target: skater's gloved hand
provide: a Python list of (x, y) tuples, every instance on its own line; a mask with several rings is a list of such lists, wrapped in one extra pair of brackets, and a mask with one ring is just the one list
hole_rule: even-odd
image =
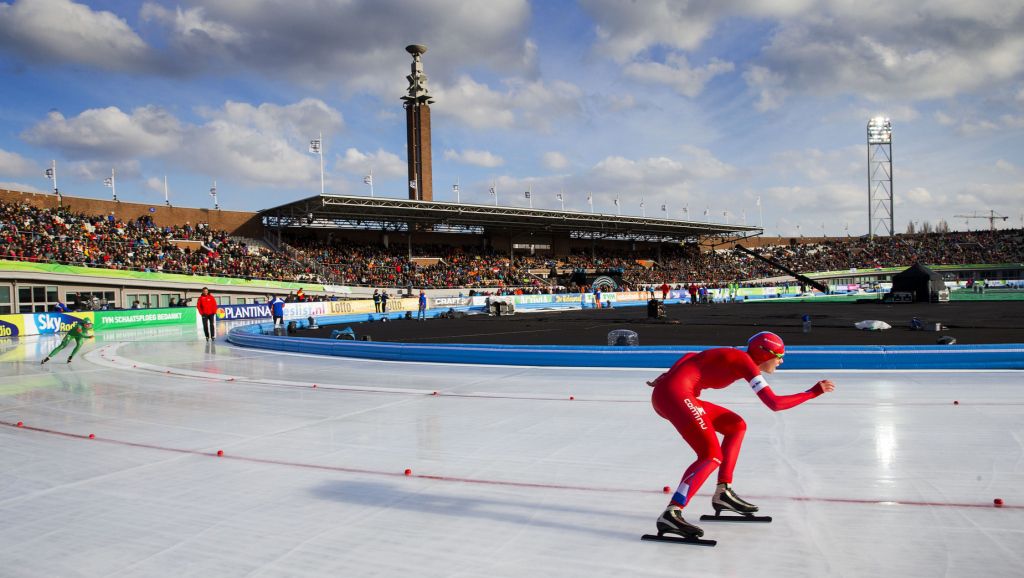
[(813, 391), (819, 395), (825, 393), (834, 391), (836, 387), (834, 383), (829, 380), (822, 380), (814, 385)]

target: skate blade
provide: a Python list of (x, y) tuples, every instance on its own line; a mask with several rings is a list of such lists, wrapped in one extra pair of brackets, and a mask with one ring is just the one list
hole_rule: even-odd
[(702, 521), (742, 522), (753, 522), (768, 523), (772, 522), (772, 516), (760, 516), (740, 514), (732, 515), (720, 515), (716, 513), (715, 515), (703, 515), (699, 518)]
[(662, 535), (657, 535), (645, 534), (640, 539), (644, 541), (655, 541), (694, 545), (708, 546), (712, 547), (716, 546), (717, 542), (716, 540), (712, 540), (690, 537), (682, 537)]

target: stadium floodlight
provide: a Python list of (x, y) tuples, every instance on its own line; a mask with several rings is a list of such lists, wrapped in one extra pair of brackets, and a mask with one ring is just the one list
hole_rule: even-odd
[(878, 116), (869, 120), (867, 127), (869, 214), (869, 237), (873, 238), (877, 232), (894, 235), (893, 188), (892, 145), (892, 126), (889, 118)]
[(890, 119), (886, 117), (874, 117), (868, 122), (867, 131), (868, 144), (890, 144), (892, 135), (892, 127)]

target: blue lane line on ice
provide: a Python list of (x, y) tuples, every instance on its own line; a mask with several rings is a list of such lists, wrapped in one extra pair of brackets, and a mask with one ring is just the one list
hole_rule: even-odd
[[(575, 393), (549, 394), (520, 394), (504, 392), (459, 392), (442, 390), (364, 386), (331, 383), (324, 381), (290, 381), (180, 369), (175, 367), (149, 364), (116, 355), (108, 356), (109, 352), (116, 352), (121, 344), (107, 346), (89, 353), (87, 357), (94, 362), (136, 371), (151, 373), (170, 378), (181, 378), (236, 385), (251, 385), (280, 388), (313, 389), (326, 392), (368, 394), (403, 395), (421, 397), (510, 400), (551, 402), (562, 401), (585, 403), (650, 403), (649, 396), (631, 397), (589, 397)], [(950, 401), (911, 401), (871, 403), (819, 401), (818, 405), (869, 407), (940, 407), (950, 406)], [(975, 407), (1018, 405), (1024, 404), (1016, 402), (981, 402), (969, 400), (962, 404), (957, 400), (951, 404)], [(734, 401), (733, 405), (761, 405), (760, 400)]]
[[(363, 386), (330, 383), (325, 381), (289, 381), (179, 369), (175, 367), (149, 364), (135, 361), (121, 356), (107, 356), (104, 351), (90, 353), (97, 353), (102, 361), (116, 367), (151, 373), (170, 378), (182, 378), (237, 385), (251, 385), (282, 388), (313, 389), (327, 392), (369, 394), (403, 395), (423, 397), (539, 401), (574, 401), (582, 403), (650, 403), (649, 396), (627, 398), (623, 397), (588, 397), (584, 394), (520, 394), (504, 392), (458, 392), (441, 390)], [(917, 407), (930, 406), (934, 407), (956, 405), (976, 407), (1020, 405), (1024, 403), (1012, 402), (980, 402), (968, 400), (963, 403), (943, 401), (857, 402), (841, 402), (819, 401), (815, 405), (870, 407)], [(733, 401), (732, 405), (762, 405), (758, 400)]]
[[(543, 346), (456, 344), (421, 344), (340, 340), (272, 335), (273, 327), (269, 322), (232, 328), (226, 340), (240, 346), (281, 351), (378, 360), (528, 366), (668, 368), (685, 353), (701, 351), (712, 346), (646, 346), (635, 347), (547, 345)], [(846, 369), (869, 370), (944, 369), (1024, 369), (1024, 343), (989, 345), (906, 346), (795, 346), (787, 348), (785, 369)], [(363, 320), (364, 315), (334, 317), (341, 322)]]

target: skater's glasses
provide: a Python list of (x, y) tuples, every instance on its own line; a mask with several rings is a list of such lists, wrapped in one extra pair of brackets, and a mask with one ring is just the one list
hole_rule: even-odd
[(783, 353), (777, 353), (763, 346), (761, 346), (762, 349), (767, 352), (774, 356), (778, 359), (781, 360), (783, 359), (785, 354)]

